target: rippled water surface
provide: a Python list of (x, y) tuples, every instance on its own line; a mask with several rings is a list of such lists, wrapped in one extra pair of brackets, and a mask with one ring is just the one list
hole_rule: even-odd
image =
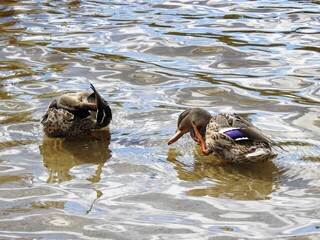
[[(320, 4), (317, 0), (293, 1), (230, 1), (226, 0), (206, 1), (134, 1), (72, 0), (56, 1), (34, 0), (0, 0), (0, 238), (91, 239), (189, 239), (288, 238), (295, 236), (313, 239), (320, 237), (320, 114), (320, 54)], [(204, 157), (188, 136), (168, 147), (166, 143), (174, 132), (179, 114), (188, 107), (204, 107), (213, 114), (221, 112), (238, 113), (248, 117), (268, 135), (284, 148), (273, 162), (250, 165), (220, 165), (214, 157)], [(109, 128), (98, 134), (107, 135), (108, 142), (84, 138), (69, 140), (44, 138), (39, 121), (48, 104), (53, 98), (70, 91), (89, 90), (89, 82), (93, 84), (109, 102), (115, 116)]]

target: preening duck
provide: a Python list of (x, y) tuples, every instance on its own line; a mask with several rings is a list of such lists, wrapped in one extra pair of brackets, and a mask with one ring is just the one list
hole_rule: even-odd
[(206, 110), (199, 108), (190, 108), (181, 113), (178, 119), (178, 129), (176, 133), (168, 142), (169, 145), (177, 141), (180, 137), (189, 132), (193, 140), (195, 140), (199, 145), (204, 155), (214, 154), (220, 158), (235, 163), (248, 163), (268, 161), (276, 157), (276, 155), (272, 150), (272, 145), (276, 143), (266, 136), (248, 120), (236, 114), (232, 115), (224, 113), (213, 116)]
[(97, 129), (100, 129), (109, 125), (112, 118), (112, 113), (107, 101), (103, 99), (93, 85), (91, 83), (90, 85), (93, 92), (86, 92), (68, 93), (63, 95), (50, 103), (48, 108), (41, 121), (44, 132), (48, 137), (71, 137)]

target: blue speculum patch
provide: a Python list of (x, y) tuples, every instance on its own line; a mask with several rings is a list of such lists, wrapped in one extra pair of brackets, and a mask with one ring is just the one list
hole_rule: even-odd
[(246, 134), (245, 136), (239, 129), (231, 129), (233, 130), (229, 130), (223, 133), (225, 134), (233, 139), (244, 138), (246, 138)]

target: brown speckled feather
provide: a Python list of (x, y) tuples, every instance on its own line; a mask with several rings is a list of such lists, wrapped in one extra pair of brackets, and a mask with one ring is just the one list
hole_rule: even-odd
[[(98, 93), (92, 85), (94, 91), (93, 93), (85, 92), (71, 93), (65, 94), (56, 100), (54, 100), (50, 103), (48, 108), (41, 121), (44, 132), (48, 137), (70, 137), (78, 135), (95, 129), (99, 129), (103, 127), (108, 126), (112, 118), (111, 110), (106, 101)], [(105, 117), (102, 119), (98, 119), (96, 118), (99, 114)], [(95, 112), (95, 118), (92, 118), (91, 112)]]
[(275, 143), (267, 137), (256, 127), (248, 120), (235, 114), (233, 115), (223, 113), (212, 117), (210, 113), (200, 108), (190, 108), (181, 113), (178, 119), (178, 129), (174, 136), (168, 141), (168, 144), (172, 144), (185, 134), (189, 132), (193, 140), (195, 140), (199, 144), (202, 151), (205, 155), (210, 154), (214, 154), (219, 157), (230, 162), (239, 163), (248, 163), (268, 161), (276, 157), (271, 148), (271, 146)]
[[(272, 152), (271, 145), (272, 141), (268, 138), (258, 129), (249, 121), (236, 115), (223, 114), (219, 114), (211, 119), (206, 129), (205, 140), (208, 151), (224, 159), (229, 161), (238, 163), (251, 162), (260, 162), (267, 161), (272, 159), (277, 155)], [(220, 131), (223, 129), (228, 127), (233, 128), (237, 128), (248, 138), (246, 139), (237, 141)]]

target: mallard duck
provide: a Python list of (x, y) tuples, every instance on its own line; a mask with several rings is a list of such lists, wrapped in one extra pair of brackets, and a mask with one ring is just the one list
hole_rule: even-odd
[(248, 120), (235, 114), (233, 115), (223, 113), (213, 116), (205, 110), (200, 108), (190, 108), (181, 113), (178, 119), (178, 129), (176, 133), (168, 142), (169, 145), (177, 141), (180, 137), (189, 132), (193, 140), (195, 140), (199, 145), (204, 155), (214, 154), (220, 158), (235, 163), (248, 163), (268, 161), (276, 157), (276, 155), (272, 150), (273, 141), (267, 137), (256, 127)]
[(108, 126), (112, 118), (112, 112), (107, 102), (100, 95), (92, 84), (90, 85), (93, 92), (86, 92), (68, 93), (63, 95), (59, 98), (51, 102), (46, 112), (42, 118), (41, 122), (43, 126), (44, 132), (48, 137), (70, 137)]

